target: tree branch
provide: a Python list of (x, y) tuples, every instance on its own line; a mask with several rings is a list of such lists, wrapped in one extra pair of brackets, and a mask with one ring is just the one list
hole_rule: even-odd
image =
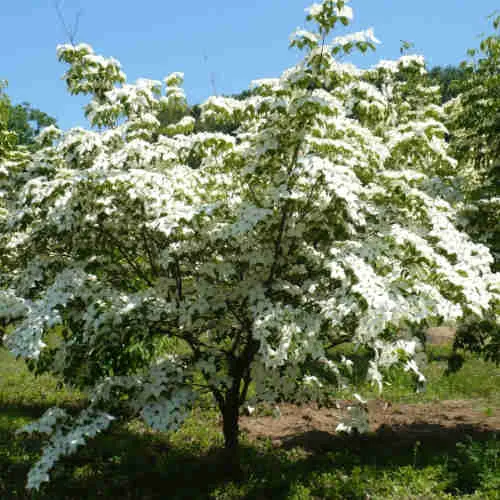
[(243, 380), (243, 388), (241, 393), (240, 396), (239, 402), (240, 406), (246, 401), (249, 386), (251, 382), (251, 378), (250, 369), (248, 369), (245, 373)]
[(344, 343), (348, 342), (352, 340), (352, 336), (348, 335), (345, 335), (338, 338), (326, 347), (326, 350), (333, 348)]
[(83, 11), (81, 9), (76, 13), (74, 22), (72, 27), (69, 27), (65, 19), (62, 9), (60, 0), (54, 0), (53, 4), (56, 11), (57, 16), (62, 27), (71, 44), (71, 45), (75, 45), (76, 37), (78, 30), (79, 26), (79, 22)]
[(145, 249), (148, 256), (148, 258), (153, 275), (159, 275), (159, 270), (154, 260), (150, 246), (147, 241), (146, 232), (146, 228), (144, 225), (142, 228), (142, 235)]
[(183, 294), (182, 279), (180, 266), (179, 261), (176, 257), (175, 262), (175, 268), (174, 266), (175, 272), (176, 285), (178, 304), (179, 304), (179, 306), (183, 299)]
[(128, 253), (123, 247), (118, 239), (114, 237), (111, 233), (106, 232), (100, 228), (99, 230), (104, 237), (108, 237), (116, 247), (120, 253), (130, 266), (134, 270), (138, 276), (146, 282), (149, 286), (153, 286), (152, 282), (144, 272), (132, 259)]
[[(271, 285), (278, 266), (278, 261), (281, 254), (283, 236), (285, 231), (286, 223), (289, 215), (289, 211), (290, 201), (287, 199), (285, 203), (279, 227), (278, 234), (275, 244), (274, 256), (269, 276), (265, 283), (267, 288), (270, 288)], [(298, 157), (302, 141), (299, 141), (296, 146), (294, 151), (290, 168), (288, 174), (288, 182), (295, 167)]]

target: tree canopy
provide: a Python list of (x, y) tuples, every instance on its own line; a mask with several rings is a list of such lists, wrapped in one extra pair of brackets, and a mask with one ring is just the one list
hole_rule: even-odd
[(14, 134), (9, 130), (8, 123), (10, 110), (11, 106), (10, 101), (4, 90), (7, 85), (7, 81), (0, 81), (0, 159), (4, 156), (8, 150), (10, 150), (15, 143), (16, 139)]
[(434, 83), (440, 86), (442, 103), (446, 103), (459, 95), (461, 86), (466, 77), (466, 70), (460, 66), (446, 65), (448, 66), (436, 66), (430, 69), (429, 76)]
[(56, 125), (56, 120), (44, 112), (34, 107), (29, 103), (25, 102), (24, 103), (10, 106), (7, 124), (8, 129), (16, 134), (18, 144), (22, 145), (31, 146), (35, 145), (35, 138), (45, 126)]
[(3, 131), (3, 136), (2, 143), (6, 149), (8, 143), (8, 149), (11, 150), (13, 145), (29, 146), (31, 149), (36, 148), (36, 137), (45, 126), (56, 125), (56, 120), (44, 112), (34, 107), (29, 103), (25, 102), (21, 104), (14, 105), (5, 91), (7, 85), (7, 81), (0, 81), (0, 131)]
[[(460, 94), (447, 104), (447, 124), (450, 131), (451, 154), (459, 161), (459, 173), (458, 178), (464, 198), (461, 213), (461, 224), (475, 240), (488, 245), (494, 257), (494, 270), (498, 272), (500, 268), (500, 16), (492, 16), (493, 33), (483, 38), (478, 49), (469, 50), (470, 59), (462, 63), (461, 70), (464, 76), (457, 87)], [(500, 308), (491, 308), (488, 318), (478, 322), (475, 318), (470, 318), (461, 325), (455, 341), (455, 348), (466, 348), (482, 354), (487, 358), (500, 362)]]

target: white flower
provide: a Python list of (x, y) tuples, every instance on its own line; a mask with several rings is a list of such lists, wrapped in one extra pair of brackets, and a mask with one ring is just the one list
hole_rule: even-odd
[(172, 86), (178, 86), (182, 85), (184, 78), (184, 73), (180, 72), (174, 72), (167, 76), (164, 80), (167, 86), (171, 87)]
[(255, 412), (255, 408), (254, 406), (246, 405), (245, 409), (246, 409), (247, 414), (250, 416)]
[(353, 9), (349, 6), (345, 5), (342, 9), (336, 9), (336, 14), (338, 17), (342, 17), (346, 18), (350, 20), (353, 20)]
[(360, 394), (354, 393), (353, 395), (356, 400), (363, 405), (367, 403), (368, 402), (359, 395)]
[(317, 3), (315, 3), (305, 9), (305, 12), (309, 15), (313, 17), (319, 16), (322, 13), (323, 9), (323, 4)]
[(354, 430), (356, 430), (360, 433), (365, 433), (369, 431), (369, 426), (368, 413), (366, 409), (362, 406), (356, 405), (358, 406), (350, 406), (347, 408), (349, 416), (345, 418), (342, 422), (338, 424), (336, 428), (336, 432), (343, 432), (350, 433)]
[(369, 29), (351, 34), (343, 36), (335, 37), (332, 41), (332, 45), (344, 46), (350, 43), (361, 42), (369, 42), (377, 44), (382, 43), (375, 37), (374, 33), (373, 28), (369, 28)]

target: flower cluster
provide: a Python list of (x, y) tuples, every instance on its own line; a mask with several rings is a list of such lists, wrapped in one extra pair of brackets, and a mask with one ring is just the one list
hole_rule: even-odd
[(114, 418), (106, 413), (94, 410), (83, 410), (79, 416), (73, 421), (64, 411), (57, 409), (48, 409), (38, 422), (25, 426), (16, 432), (21, 433), (45, 433), (51, 435), (49, 442), (44, 449), (41, 457), (29, 471), (27, 485), (28, 489), (38, 490), (43, 482), (49, 482), (49, 472), (61, 457), (74, 453), (78, 447), (84, 445), (87, 439), (95, 437), (99, 433), (108, 428)]

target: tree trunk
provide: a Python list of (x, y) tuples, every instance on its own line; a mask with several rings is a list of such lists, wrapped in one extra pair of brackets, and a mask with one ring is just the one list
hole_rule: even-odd
[(223, 466), (225, 471), (230, 478), (235, 479), (240, 478), (242, 471), (240, 462), (239, 445), (239, 428), (238, 424), (239, 416), (239, 408), (238, 393), (230, 393), (225, 403), (223, 411), (224, 452), (223, 456), (224, 462)]
[(238, 423), (239, 413), (237, 404), (227, 404), (224, 411), (223, 420), (223, 430), (225, 442), (225, 449), (230, 450), (234, 449), (238, 447), (238, 434), (239, 428)]

